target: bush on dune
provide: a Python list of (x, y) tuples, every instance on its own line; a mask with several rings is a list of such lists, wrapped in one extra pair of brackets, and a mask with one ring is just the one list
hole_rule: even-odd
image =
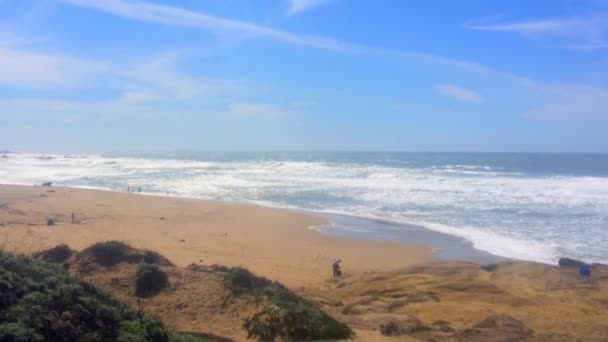
[(74, 253), (74, 251), (70, 249), (68, 245), (62, 244), (47, 250), (39, 252), (33, 254), (33, 257), (40, 259), (44, 261), (55, 263), (63, 263), (67, 261)]
[(111, 266), (126, 260), (128, 252), (130, 248), (127, 244), (117, 241), (108, 241), (106, 242), (100, 242), (96, 243), (87, 249), (95, 258), (97, 262), (105, 266)]
[(294, 303), (284, 303), (280, 305), (274, 304), (267, 304), (262, 310), (245, 320), (244, 327), (248, 334), (248, 338), (256, 338), (261, 341), (273, 341), (278, 338), (280, 338), (290, 341), (304, 341), (335, 340), (350, 339), (353, 335), (353, 331), (346, 325), (336, 320), (321, 310), (305, 302), (296, 302)]
[(121, 262), (132, 263), (141, 263), (165, 265), (169, 266), (172, 265), (169, 261), (159, 254), (155, 252), (146, 250), (137, 250), (123, 242), (117, 241), (107, 241), (105, 242), (99, 242), (82, 251), (81, 255), (92, 257), (96, 262), (104, 266), (112, 266)]
[(262, 309), (251, 317), (245, 320), (243, 327), (248, 332), (248, 338), (255, 338), (261, 341), (273, 341), (278, 338), (294, 341), (334, 340), (351, 338), (355, 333), (345, 324), (338, 321), (311, 303), (296, 295), (283, 285), (255, 275), (243, 268), (217, 268), (225, 274), (227, 287), (236, 295), (249, 293), (265, 299), (265, 304)]
[(138, 313), (121, 304), (92, 285), (72, 279), (61, 267), (28, 257), (11, 255), (0, 251), (0, 341), (30, 342), (39, 341), (119, 341), (127, 342), (146, 341), (158, 342), (173, 341), (209, 341), (207, 339), (193, 335), (182, 338), (181, 334), (169, 332), (160, 321), (142, 313)]
[(270, 285), (273, 283), (271, 281), (265, 278), (256, 276), (246, 269), (238, 267), (229, 268), (217, 269), (226, 272), (226, 283), (227, 285), (233, 293), (237, 294), (262, 288)]
[(161, 270), (158, 266), (146, 264), (139, 264), (136, 274), (136, 279), (135, 292), (138, 297), (147, 297), (155, 295), (159, 293), (168, 286), (168, 277), (166, 273)]

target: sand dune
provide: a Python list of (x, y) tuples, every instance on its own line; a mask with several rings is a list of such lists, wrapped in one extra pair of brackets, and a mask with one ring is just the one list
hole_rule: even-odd
[[(314, 300), (337, 318), (360, 330), (371, 331), (392, 320), (402, 321), (410, 330), (409, 337), (422, 340), (493, 341), (608, 341), (608, 267), (599, 266), (594, 268), (591, 279), (580, 279), (577, 268), (565, 268), (529, 262), (512, 261), (499, 264), (493, 271), (485, 271), (476, 264), (461, 262), (432, 262), (388, 272), (373, 272), (363, 275), (342, 277), (327, 281), (324, 286), (310, 287), (304, 290), (304, 295)], [(499, 321), (507, 316), (508, 324), (494, 323), (484, 329), (474, 327), (488, 318)]]

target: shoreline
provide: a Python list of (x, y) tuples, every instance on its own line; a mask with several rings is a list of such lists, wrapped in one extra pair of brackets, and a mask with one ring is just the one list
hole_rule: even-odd
[[(318, 211), (294, 207), (275, 205), (263, 202), (214, 199), (209, 199), (181, 196), (169, 193), (168, 195), (158, 192), (133, 192), (109, 188), (89, 186), (58, 185), (55, 187), (62, 187), (78, 189), (121, 193), (126, 194), (199, 201), (210, 201), (229, 204), (267, 208), (281, 210), (303, 214), (323, 219), (329, 221), (308, 227), (323, 234), (328, 234), (332, 236), (365, 241), (374, 241), (394, 243), (412, 244), (427, 247), (431, 249), (434, 257), (440, 260), (472, 262), (478, 264), (484, 264), (510, 260), (538, 262), (550, 265), (555, 265), (555, 263), (509, 257), (498, 255), (491, 252), (475, 248), (473, 242), (463, 237), (431, 229), (420, 224), (406, 223), (379, 218), (375, 218), (343, 213), (336, 213), (329, 211)], [(361, 234), (360, 232), (339, 228), (351, 225), (354, 221), (360, 227), (365, 225), (380, 228), (381, 231), (368, 231), (368, 234)], [(0, 185), (17, 186), (31, 186), (36, 187), (40, 185), (16, 184), (4, 184)], [(382, 229), (389, 226), (395, 228), (406, 228), (401, 231), (393, 229)]]
[[(325, 234), (309, 227), (329, 224), (327, 219), (291, 210), (265, 207), (254, 204), (160, 196), (151, 196), (107, 190), (92, 190), (73, 187), (0, 185), (0, 239), (9, 251), (31, 253), (65, 243), (74, 249), (81, 250), (98, 241), (117, 240), (124, 241), (136, 247), (158, 251), (180, 266), (196, 263), (246, 267), (259, 274), (293, 287), (298, 287), (318, 283), (331, 277), (331, 263), (341, 258), (343, 271), (348, 274), (360, 274), (371, 271), (388, 271), (435, 259), (429, 247), (408, 243), (363, 240)], [(46, 226), (47, 219), (54, 219), (54, 226)], [(71, 213), (75, 214), (76, 223), (71, 223)]]
[[(492, 255), (511, 260), (523, 260), (555, 265), (560, 257), (567, 257), (598, 263), (608, 263), (603, 246), (606, 232), (597, 229), (603, 225), (602, 209), (604, 202), (601, 196), (604, 182), (598, 183), (600, 192), (591, 189), (580, 178), (582, 189), (572, 188), (580, 182), (569, 182), (585, 175), (567, 174), (556, 178), (534, 172), (534, 168), (527, 169), (521, 176), (511, 176), (508, 166), (484, 162), (484, 157), (468, 164), (450, 157), (413, 159), (406, 157), (375, 155), (353, 159), (347, 155), (330, 156), (240, 153), (235, 155), (201, 153), (181, 157), (177, 155), (109, 155), (83, 154), (71, 155), (30, 153), (11, 155), (0, 164), (1, 182), (31, 185), (53, 180), (56, 185), (125, 192), (128, 186), (142, 187), (142, 194), (164, 197), (169, 190), (174, 197), (217, 200), (292, 210), (323, 217), (342, 214), (370, 221), (370, 226), (383, 225), (377, 220), (390, 222), (390, 226), (410, 232), (411, 226), (422, 227), (428, 234), (415, 230), (421, 239), (411, 240), (407, 234), (383, 234), (337, 231), (339, 227), (330, 227), (324, 232), (361, 239), (399, 241), (429, 245), (441, 258), (473, 261), (483, 263)], [(447, 246), (457, 246), (455, 253), (447, 250), (446, 244), (434, 245), (437, 239), (454, 241)], [(487, 164), (504, 173), (504, 179), (483, 168)], [(467, 173), (476, 167), (482, 170), (474, 175)], [(600, 211), (584, 203), (598, 203)], [(583, 236), (596, 236), (591, 241)], [(580, 235), (571, 227), (579, 227)], [(590, 187), (600, 180), (591, 180)], [(564, 191), (572, 196), (558, 195)]]
[[(439, 260), (448, 261), (461, 261), (470, 262), (481, 265), (506, 261), (530, 261), (528, 260), (505, 257), (475, 248), (472, 242), (461, 237), (440, 232), (427, 228), (421, 225), (407, 224), (386, 220), (377, 220), (369, 218), (344, 214), (329, 214), (319, 213), (318, 216), (330, 219), (330, 224), (320, 226), (318, 231), (336, 236), (372, 241), (387, 241), (409, 243), (426, 246), (432, 249), (434, 257)], [(352, 229), (344, 229), (345, 226)], [(550, 263), (544, 263), (550, 265), (555, 265)]]

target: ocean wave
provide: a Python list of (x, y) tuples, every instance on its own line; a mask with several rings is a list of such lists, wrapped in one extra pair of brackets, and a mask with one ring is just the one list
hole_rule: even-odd
[(37, 184), (50, 180), (59, 185), (113, 189), (141, 187), (144, 192), (198, 198), (253, 202), (266, 205), (344, 214), (425, 226), (430, 229), (464, 238), (472, 242), (475, 248), (506, 257), (546, 262), (553, 261), (559, 255), (585, 258), (592, 261), (608, 261), (608, 223), (608, 178), (595, 176), (533, 175), (520, 172), (507, 171), (500, 167), (487, 165), (448, 164), (432, 167), (406, 167), (407, 163), (385, 165), (374, 162), (350, 162), (270, 159), (201, 160), (50, 154), (48, 159), (40, 159), (41, 154), (12, 154), (10, 158), (0, 160), (0, 183)]

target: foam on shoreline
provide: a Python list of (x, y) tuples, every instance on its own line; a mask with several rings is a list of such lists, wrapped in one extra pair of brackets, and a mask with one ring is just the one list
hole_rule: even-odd
[[(416, 167), (390, 159), (382, 164), (372, 159), (366, 162), (307, 158), (299, 160), (248, 157), (239, 159), (217, 158), (208, 160), (157, 158), (111, 157), (96, 155), (46, 155), (13, 153), (0, 161), (0, 182), (27, 185), (49, 181), (58, 185), (118, 191), (141, 187), (144, 194), (188, 198), (229, 201), (308, 211), (313, 213), (351, 215), (355, 217), (392, 222), (395, 229), (402, 229), (404, 225), (414, 225), (467, 240), (476, 249), (504, 257), (548, 263), (554, 263), (557, 258), (565, 256), (606, 263), (605, 245), (608, 241), (608, 179), (604, 176), (531, 174), (481, 162), (477, 165), (470, 162), (462, 163), (437, 162), (435, 166)], [(369, 232), (372, 238), (376, 232)]]

